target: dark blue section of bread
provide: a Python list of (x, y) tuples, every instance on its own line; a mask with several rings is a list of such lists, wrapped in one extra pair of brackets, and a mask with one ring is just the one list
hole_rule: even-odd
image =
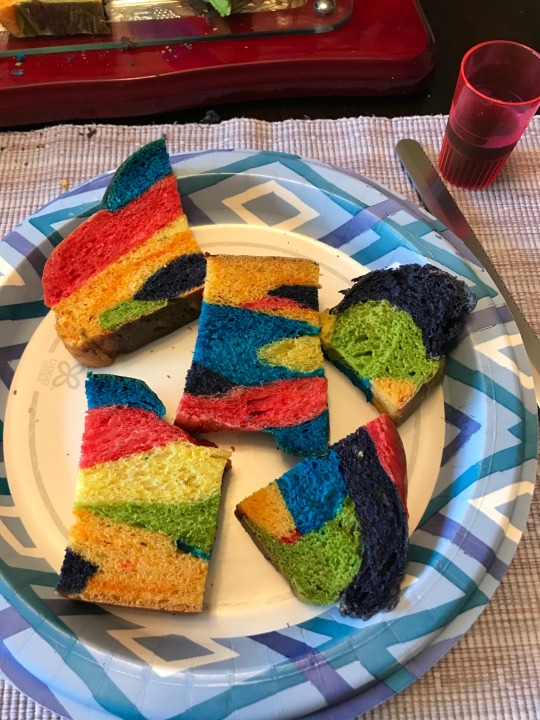
[(77, 594), (83, 592), (89, 578), (93, 576), (98, 570), (98, 566), (86, 560), (71, 549), (67, 547), (56, 587), (56, 591), (64, 595)]
[(206, 272), (206, 259), (202, 253), (193, 253), (178, 257), (159, 270), (147, 280), (138, 292), (133, 296), (136, 301), (151, 301), (172, 299), (202, 286)]
[(268, 295), (275, 296), (292, 300), (298, 303), (303, 307), (315, 310), (319, 310), (318, 294), (318, 290), (315, 286), (301, 285), (282, 285), (268, 291)]
[(88, 409), (112, 405), (126, 405), (132, 407), (145, 409), (155, 413), (160, 417), (165, 416), (165, 407), (158, 397), (148, 386), (144, 381), (134, 378), (109, 374), (96, 374), (88, 372), (85, 385)]
[(344, 615), (366, 619), (380, 611), (391, 610), (397, 603), (401, 581), (404, 575), (407, 561), (408, 527), (406, 512), (396, 487), (380, 463), (373, 440), (364, 428), (360, 429), (332, 446), (339, 456), (341, 473), (354, 504), (362, 536), (362, 560), (360, 569), (352, 583), (346, 588), (340, 599), (339, 608)]
[(164, 139), (159, 139), (140, 148), (122, 163), (117, 170), (103, 198), (102, 207), (106, 210), (114, 211), (120, 209), (136, 198), (141, 195), (157, 181), (172, 172), (171, 166)]
[(477, 299), (465, 283), (446, 272), (431, 265), (406, 264), (399, 267), (373, 271), (354, 280), (354, 285), (343, 293), (345, 298), (330, 312), (339, 314), (351, 306), (371, 300), (386, 300), (396, 307), (410, 314), (416, 324), (421, 330), (427, 356), (431, 358), (437, 358), (446, 353), (461, 330), (467, 316), (475, 306)]
[(193, 361), (191, 366), (187, 373), (184, 391), (192, 395), (218, 395), (223, 394), (236, 386), (218, 373), (207, 368), (203, 365), (195, 361)]

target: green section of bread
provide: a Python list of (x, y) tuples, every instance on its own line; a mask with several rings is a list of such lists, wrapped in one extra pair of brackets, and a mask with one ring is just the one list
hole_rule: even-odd
[(113, 331), (125, 324), (136, 320), (157, 311), (167, 305), (167, 300), (138, 301), (137, 300), (123, 302), (114, 307), (107, 310), (102, 313), (99, 318), (99, 322), (102, 328), (107, 331)]
[(231, 0), (207, 0), (208, 4), (209, 4), (222, 16), (227, 16), (231, 14), (232, 9)]
[(76, 508), (90, 511), (114, 521), (156, 532), (163, 532), (169, 535), (174, 541), (181, 540), (185, 545), (195, 548), (209, 557), (214, 539), (220, 500), (220, 496), (217, 492), (202, 501), (178, 504), (170, 503), (152, 503), (142, 504), (130, 502), (102, 504), (98, 503), (86, 504), (76, 504)]
[(346, 498), (335, 517), (329, 521), (319, 530), (309, 533), (292, 543), (285, 543), (277, 540), (259, 526), (252, 523), (244, 516), (241, 520), (259, 543), (268, 558), (289, 581), (295, 593), (302, 600), (316, 604), (328, 604), (336, 601), (346, 587), (352, 582), (360, 567), (362, 550), (360, 533), (352, 499)]
[(13, 4), (21, 37), (29, 37), (45, 35), (62, 36), (84, 34), (109, 34), (110, 30), (104, 14), (103, 4), (101, 0), (25, 0)]
[(442, 360), (427, 359), (421, 331), (416, 325), (409, 314), (397, 308), (384, 299), (380, 301), (369, 301), (352, 306), (337, 316), (330, 330), (330, 334), (323, 332), (321, 337), (324, 349), (330, 359), (335, 360), (364, 378), (393, 378), (406, 380), (414, 383), (418, 387), (430, 381), (440, 370)]

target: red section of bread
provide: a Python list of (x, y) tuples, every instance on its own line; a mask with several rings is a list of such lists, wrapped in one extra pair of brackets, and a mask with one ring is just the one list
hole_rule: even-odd
[(301, 532), (297, 529), (296, 529), (293, 534), (292, 534), (288, 536), (283, 536), (279, 538), (281, 542), (285, 543), (286, 544), (292, 544), (299, 540), (303, 536)]
[(157, 417), (155, 413), (141, 408), (114, 405), (92, 408), (87, 412), (79, 465), (81, 469), (90, 467), (136, 453), (148, 451), (157, 446), (164, 446), (171, 442), (180, 441), (191, 442), (192, 438), (180, 428), (172, 426)]
[(45, 305), (52, 307), (81, 287), (87, 281), (131, 249), (141, 244), (156, 232), (170, 223), (182, 213), (182, 209), (175, 176), (171, 173), (154, 184), (146, 192), (116, 212), (101, 210), (89, 218), (70, 234), (54, 249), (45, 266), (42, 280)]
[(325, 377), (310, 377), (278, 381), (255, 387), (237, 387), (220, 396), (196, 395), (184, 394), (178, 408), (175, 424), (191, 432), (209, 432), (222, 430), (239, 429), (256, 431), (272, 428), (291, 427), (313, 419), (327, 409), (327, 382)]
[(407, 482), (406, 459), (404, 448), (398, 430), (389, 415), (384, 414), (367, 423), (364, 427), (374, 442), (379, 460), (382, 466), (396, 486), (405, 508), (407, 508)]
[(239, 307), (255, 311), (259, 310), (263, 311), (268, 310), (295, 309), (305, 309), (301, 304), (290, 299), (271, 296), (267, 296), (243, 303)]

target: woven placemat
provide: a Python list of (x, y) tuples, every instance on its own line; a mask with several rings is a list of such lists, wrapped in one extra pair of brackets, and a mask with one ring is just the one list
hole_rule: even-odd
[[(149, 140), (165, 135), (170, 153), (208, 148), (246, 148), (282, 151), (319, 159), (367, 176), (414, 200), (415, 196), (393, 152), (396, 141), (405, 136), (421, 141), (432, 160), (436, 160), (446, 120), (444, 116), (425, 117), (290, 121), (271, 123), (240, 118), (216, 125), (80, 126), (67, 125), (26, 132), (0, 133), (0, 238), (22, 219), (70, 187), (116, 167), (127, 155)], [(470, 720), (502, 719), (537, 720), (540, 716), (540, 492), (537, 485), (527, 526), (511, 566), (490, 604), (464, 638), (429, 672), (406, 690), (363, 716), (366, 720), (409, 718), (417, 720), (448, 720), (458, 718)], [(536, 116), (496, 182), (490, 188), (474, 192), (452, 188), (452, 193), (480, 238), (513, 295), (536, 332), (540, 331), (540, 118)], [(30, 701), (10, 685), (0, 680), (0, 720), (61, 720), (59, 716)]]

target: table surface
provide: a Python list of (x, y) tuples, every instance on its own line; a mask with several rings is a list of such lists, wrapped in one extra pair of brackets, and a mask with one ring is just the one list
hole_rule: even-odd
[[(337, 120), (266, 122), (241, 118), (214, 125), (65, 125), (32, 131), (0, 133), (0, 238), (29, 214), (57, 196), (62, 190), (117, 166), (134, 148), (164, 133), (171, 153), (209, 148), (236, 148), (271, 149), (316, 158), (365, 175), (414, 200), (414, 194), (394, 155), (395, 142), (402, 137), (413, 137), (422, 142), (432, 160), (436, 159), (447, 117), (443, 116), (417, 116), (392, 119), (363, 117)], [(418, 720), (487, 720), (539, 720), (540, 711), (540, 488), (537, 484), (527, 525), (515, 557), (492, 600), (464, 638), (432, 669), (398, 695), (364, 715), (365, 720), (389, 720), (397, 717)], [(496, 183), (480, 193), (452, 188), (453, 194), (489, 252), (497, 268), (536, 332), (540, 332), (540, 236), (538, 232), (540, 213), (540, 117), (534, 119)], [(0, 682), (0, 720), (60, 720), (58, 715), (29, 700), (9, 683)], [(0, 651), (0, 670), (9, 674), (13, 682), (32, 694), (32, 679), (22, 670), (3, 664)], [(0, 642), (9, 641), (10, 629), (0, 624)]]
[[(521, 42), (540, 51), (540, 2), (536, 0), (519, 0), (512, 2), (505, 0), (453, 0), (449, 3), (438, 0), (418, 0), (434, 35), (437, 51), (436, 66), (425, 89), (413, 94), (383, 97), (339, 97), (273, 98), (269, 100), (249, 101), (180, 110), (156, 115), (130, 118), (129, 122), (140, 125), (153, 122), (164, 123), (216, 122), (237, 117), (246, 117), (272, 121), (295, 119), (333, 118), (363, 116), (392, 117), (448, 113), (462, 56), (471, 46), (490, 39), (505, 39)], [(106, 121), (116, 123), (114, 118)], [(119, 123), (127, 122), (124, 117)]]

